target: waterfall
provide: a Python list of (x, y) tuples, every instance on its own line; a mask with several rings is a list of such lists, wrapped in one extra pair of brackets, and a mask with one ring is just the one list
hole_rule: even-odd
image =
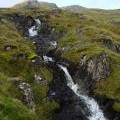
[(31, 27), (28, 31), (29, 31), (29, 35), (30, 37), (34, 37), (34, 36), (38, 35), (38, 31), (40, 26), (41, 26), (41, 21), (39, 19), (35, 19), (35, 25)]
[(82, 95), (80, 92), (79, 88), (77, 84), (74, 84), (73, 80), (66, 67), (62, 66), (63, 65), (58, 65), (58, 67), (64, 71), (67, 82), (67, 86), (72, 89), (75, 94), (81, 99), (84, 101), (91, 114), (88, 116), (86, 117), (90, 120), (108, 120), (104, 117), (103, 113), (98, 104), (94, 99), (89, 97), (85, 95)]

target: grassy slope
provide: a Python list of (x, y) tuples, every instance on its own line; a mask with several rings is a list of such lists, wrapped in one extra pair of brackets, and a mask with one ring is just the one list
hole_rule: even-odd
[[(14, 23), (11, 22), (4, 19), (3, 18), (0, 22), (0, 120), (29, 120), (39, 120), (48, 120), (52, 119), (52, 113), (54, 109), (59, 106), (53, 101), (50, 101), (46, 98), (48, 90), (48, 86), (50, 82), (53, 78), (52, 71), (46, 66), (42, 63), (36, 66), (32, 64), (31, 60), (32, 56), (36, 55), (35, 50), (35, 48), (30, 41), (26, 40), (20, 35), (15, 27)], [(36, 105), (36, 112), (33, 112), (26, 107), (21, 101), (22, 98), (20, 90), (19, 92), (16, 87), (11, 80), (12, 80), (13, 77), (20, 77), (23, 82), (26, 82), (30, 84), (32, 89)], [(37, 85), (37, 84), (34, 80), (34, 76), (35, 74), (40, 75), (42, 78), (47, 80), (47, 83), (42, 85)], [(19, 60), (15, 60), (14, 54), (19, 53), (24, 53), (24, 52), (28, 54), (28, 56), (29, 56), (27, 60), (21, 57)], [(17, 11), (15, 10), (0, 10), (0, 15), (6, 14), (7, 13), (11, 14)], [(6, 51), (5, 51), (3, 47), (7, 45), (11, 45), (16, 47), (17, 48), (13, 49)], [(52, 106), (49, 108), (48, 110), (48, 106)], [(20, 11), (23, 12), (25, 11)]]
[[(9, 117), (9, 110), (7, 114), (6, 111), (7, 107), (13, 108), (19, 112), (15, 114), (21, 114), (21, 110), (25, 111), (22, 117), (26, 120), (26, 116), (34, 116), (29, 118), (33, 120), (38, 118), (37, 117), (41, 118), (41, 120), (47, 120), (52, 119), (51, 116), (54, 109), (59, 106), (55, 102), (51, 102), (48, 100), (44, 103), (48, 88), (48, 84), (42, 85), (38, 85), (33, 81), (33, 77), (35, 73), (40, 74), (43, 78), (47, 79), (48, 83), (52, 80), (52, 71), (42, 64), (38, 66), (33, 66), (30, 60), (21, 59), (18, 61), (13, 60), (13, 55), (16, 51), (21, 52), (27, 52), (30, 56), (35, 54), (34, 50), (34, 46), (29, 42), (23, 39), (14, 26), (14, 24), (9, 22), (10, 21), (3, 20), (0, 24), (0, 59), (1, 57), (0, 64), (0, 82), (3, 84), (0, 84), (0, 99), (8, 97), (10, 103), (11, 101), (10, 106), (6, 104), (4, 99), (1, 104), (4, 104), (5, 109), (1, 109), (0, 113), (3, 119)], [(103, 45), (100, 44), (99, 39), (102, 38), (111, 38), (114, 43), (120, 43), (120, 31), (119, 27), (114, 26), (110, 23), (113, 21), (120, 21), (119, 17), (120, 11), (112, 11), (90, 10), (81, 10), (80, 13), (85, 15), (85, 19), (79, 19), (75, 17), (73, 13), (67, 11), (63, 11), (59, 14), (46, 11), (42, 11), (50, 16), (49, 22), (49, 26), (55, 27), (55, 33), (60, 34), (64, 34), (66, 35), (58, 40), (58, 50), (64, 47), (70, 47), (70, 49), (62, 52), (63, 59), (65, 59), (75, 63), (75, 64), (79, 63), (80, 58), (84, 55), (86, 55), (88, 59), (95, 55), (105, 51), (107, 52), (110, 58), (111, 70), (111, 74), (108, 79), (103, 82), (99, 83), (96, 92), (99, 95), (104, 95), (111, 99), (120, 100), (120, 93), (118, 92), (120, 89), (120, 67), (119, 69), (120, 61), (120, 55), (110, 50)], [(22, 80), (31, 84), (33, 92), (37, 106), (36, 113), (30, 112), (25, 106), (25, 105), (20, 102), (20, 93), (16, 90), (14, 85), (10, 81), (11, 77), (15, 77), (20, 76), (24, 79)], [(39, 15), (41, 10), (36, 11), (22, 10), (14, 10), (11, 9), (6, 11), (0, 11), (0, 14), (19, 12), (34, 16)], [(17, 46), (17, 50), (3, 51), (3, 47), (9, 44)], [(116, 102), (112, 107), (118, 111), (120, 111), (120, 103)], [(21, 108), (18, 107), (14, 108), (14, 104), (16, 104), (19, 103)], [(11, 99), (11, 95), (13, 96)]]

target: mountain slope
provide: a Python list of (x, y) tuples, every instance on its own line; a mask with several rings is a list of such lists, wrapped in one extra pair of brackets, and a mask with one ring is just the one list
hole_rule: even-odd
[[(4, 9), (0, 10), (0, 59), (0, 89), (0, 98), (2, 102), (0, 104), (0, 108), (2, 107), (0, 114), (3, 118), (3, 120), (10, 116), (11, 120), (18, 119), (10, 112), (14, 113), (14, 109), (19, 112), (15, 114), (20, 118), (27, 119), (27, 117), (33, 120), (41, 119), (42, 120), (53, 120), (57, 112), (61, 112), (60, 111), (58, 103), (61, 101), (56, 100), (56, 94), (61, 94), (58, 90), (55, 94), (53, 90), (50, 94), (49, 92), (52, 82), (56, 81), (59, 86), (55, 87), (55, 89), (60, 88), (65, 92), (64, 97), (68, 94), (61, 86), (63, 85), (62, 81), (64, 77), (59, 75), (60, 71), (54, 68), (54, 64), (46, 65), (43, 59), (43, 55), (49, 55), (54, 58), (56, 63), (62, 63), (66, 65), (69, 69), (75, 82), (79, 84), (83, 90), (87, 94), (96, 98), (99, 98), (98, 101), (103, 108), (106, 114), (109, 113), (107, 116), (112, 120), (115, 119), (119, 119), (120, 105), (120, 92), (119, 94), (120, 86), (120, 23), (119, 25), (120, 19), (120, 10), (107, 11), (103, 10), (99, 10), (83, 9), (76, 13), (72, 11), (67, 10), (63, 10), (59, 13), (60, 12), (54, 12), (50, 10), (49, 11), (40, 7), (39, 9), (18, 9)], [(24, 100), (24, 96), (22, 92), (17, 89), (19, 83), (25, 83), (29, 84), (34, 98), (35, 106), (36, 104), (35, 110), (31, 111)], [(35, 38), (31, 39), (28, 33), (29, 27), (30, 29), (35, 22), (34, 19), (38, 19), (42, 21), (42, 25), (37, 36)], [(35, 80), (35, 76), (39, 76), (46, 80), (42, 83), (38, 84)], [(56, 41), (58, 46), (51, 50), (51, 46), (48, 46), (48, 43), (52, 41)], [(69, 105), (72, 101), (73, 96), (69, 95), (71, 98), (67, 104)], [(33, 39), (35, 39), (37, 43), (33, 42)], [(57, 76), (60, 81), (57, 81)], [(18, 107), (13, 106), (18, 104)], [(23, 116), (18, 116), (19, 115), (23, 114)], [(65, 100), (63, 99), (60, 97), (59, 99)], [(33, 61), (36, 60), (36, 63)], [(105, 72), (102, 70), (106, 70)], [(60, 104), (64, 105), (63, 103)]]

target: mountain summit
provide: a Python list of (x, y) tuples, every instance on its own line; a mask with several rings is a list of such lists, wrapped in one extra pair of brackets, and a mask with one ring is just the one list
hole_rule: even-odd
[(47, 9), (58, 9), (57, 5), (53, 3), (44, 2), (40, 2), (36, 0), (28, 0), (22, 3), (17, 4), (13, 7), (18, 8), (32, 8), (39, 7)]
[(69, 6), (64, 7), (61, 9), (73, 11), (75, 12), (79, 12), (81, 9), (85, 9), (86, 8), (79, 5), (71, 5)]

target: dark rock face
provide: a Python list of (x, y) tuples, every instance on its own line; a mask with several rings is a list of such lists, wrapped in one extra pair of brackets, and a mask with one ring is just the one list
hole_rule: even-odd
[(120, 44), (116, 44), (111, 41), (113, 40), (107, 39), (103, 39), (101, 40), (102, 44), (106, 45), (108, 48), (120, 54)]
[(55, 111), (55, 120), (88, 120), (86, 116), (89, 115), (89, 111), (86, 106), (84, 102), (85, 101), (80, 100), (73, 92), (68, 86), (67, 88), (67, 82), (64, 76), (64, 73), (61, 71), (56, 67), (54, 67), (55, 76), (53, 81), (50, 86), (49, 96), (50, 98), (55, 100), (60, 104), (60, 108), (59, 109)]
[(82, 60), (81, 58), (80, 64), (77, 71), (75, 76), (76, 80), (76, 82), (80, 83), (80, 81), (83, 81), (83, 84), (85, 84), (86, 88), (90, 90), (94, 88), (96, 83), (103, 79), (103, 80), (107, 78), (109, 76), (110, 72), (109, 58), (107, 54), (105, 53), (103, 53), (99, 55), (94, 57), (91, 59), (87, 60), (85, 55), (83, 58)]

